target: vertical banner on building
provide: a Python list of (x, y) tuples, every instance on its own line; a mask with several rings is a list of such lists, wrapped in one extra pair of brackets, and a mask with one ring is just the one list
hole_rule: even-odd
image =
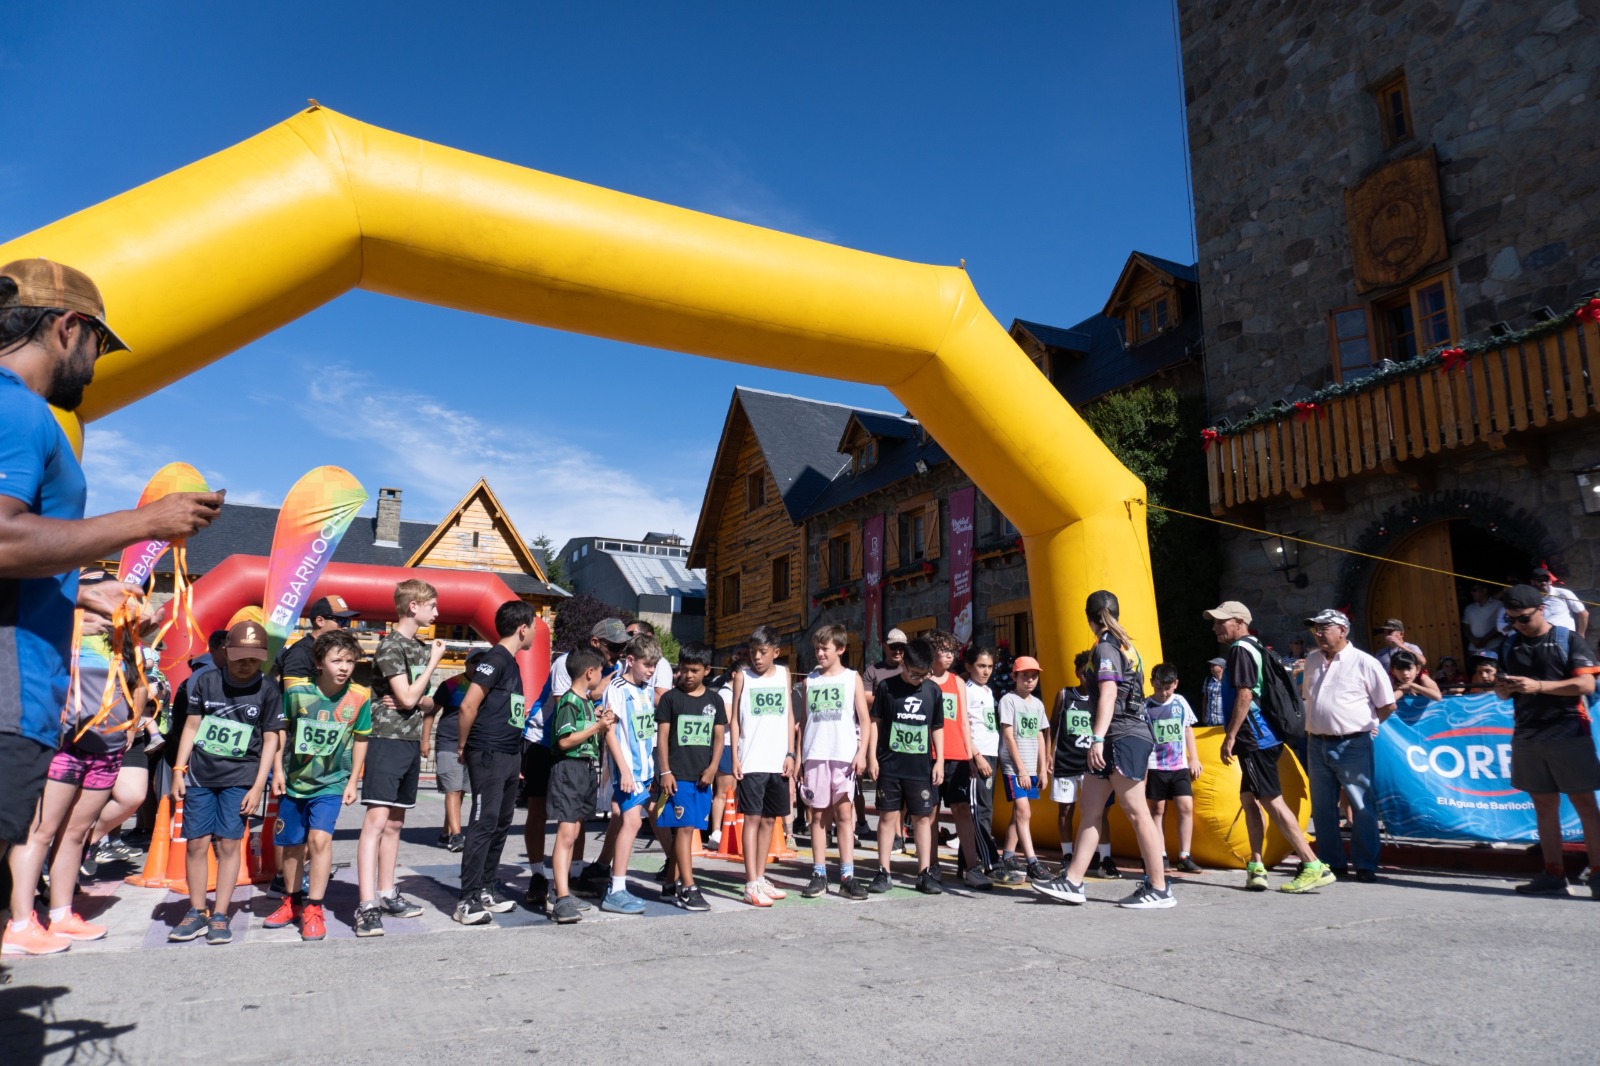
[(302, 477), (288, 493), (280, 510), (265, 578), (262, 601), (269, 644), (269, 662), (273, 660), (299, 619), (317, 579), (333, 555), (348, 526), (369, 497), (366, 491), (348, 471), (332, 465), (316, 468)]
[(882, 583), (884, 557), (885, 515), (877, 514), (865, 520), (862, 527), (864, 580), (864, 602), (863, 663), (855, 664), (859, 669), (882, 660), (883, 610)]
[(973, 632), (973, 602), (972, 573), (976, 494), (976, 487), (968, 486), (951, 494), (949, 498), (949, 532), (950, 584), (952, 631), (958, 645), (964, 646), (970, 643)]

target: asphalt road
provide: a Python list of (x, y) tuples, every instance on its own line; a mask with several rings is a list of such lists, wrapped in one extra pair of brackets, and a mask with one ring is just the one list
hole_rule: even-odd
[[(113, 927), (111, 937), (52, 958), (8, 960), (0, 1000), (0, 1063), (175, 1063), (624, 1062), (942, 1062), (972, 1059), (1242, 1063), (1594, 1063), (1594, 990), (1600, 986), (1600, 904), (1575, 888), (1570, 899), (1521, 899), (1501, 880), (1387, 869), (1378, 885), (1342, 883), (1308, 896), (1245, 893), (1240, 872), (1213, 872), (1177, 883), (1177, 909), (1136, 913), (1111, 906), (1133, 883), (1091, 882), (1088, 907), (1042, 903), (1028, 889), (923, 897), (906, 887), (864, 903), (791, 898), (764, 912), (734, 902), (734, 868), (705, 863), (716, 910), (698, 915), (655, 904), (644, 918), (606, 917), (563, 928), (520, 910), (493, 928), (461, 928), (448, 920), (453, 858), (432, 846), (439, 806), (424, 804), (403, 850), (403, 888), (429, 911), (380, 939), (354, 940), (341, 923), (321, 944), (259, 929), (268, 902), (243, 891), (233, 946), (166, 945), (163, 934), (183, 904), (159, 891), (94, 887), (98, 918)], [(795, 863), (774, 870), (778, 883), (797, 888), (807, 869)], [(345, 818), (336, 855), (352, 856), (354, 821)], [(346, 910), (354, 889), (342, 880), (329, 899)], [(634, 871), (659, 865), (659, 850), (640, 855)], [(645, 875), (634, 890), (654, 898)]]

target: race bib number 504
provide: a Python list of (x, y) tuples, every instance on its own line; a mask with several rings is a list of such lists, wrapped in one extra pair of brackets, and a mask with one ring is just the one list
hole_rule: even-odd
[(928, 750), (928, 729), (926, 725), (910, 725), (893, 722), (890, 737), (890, 747), (892, 751), (904, 754), (926, 754)]

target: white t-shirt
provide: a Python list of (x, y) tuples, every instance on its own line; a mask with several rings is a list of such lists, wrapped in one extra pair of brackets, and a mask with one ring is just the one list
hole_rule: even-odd
[(1576, 615), (1586, 610), (1580, 599), (1568, 589), (1552, 585), (1551, 589), (1544, 597), (1544, 616), (1551, 624), (1576, 631)]
[(966, 691), (969, 726), (976, 753), (991, 759), (998, 757), (1000, 740), (996, 708), (992, 692), (987, 686), (968, 681), (966, 685)]
[(673, 687), (673, 666), (663, 657), (659, 659), (652, 678), (652, 687), (658, 692), (663, 689), (669, 689)]
[(738, 753), (740, 769), (745, 773), (781, 773), (789, 750), (788, 719), (786, 714), (790, 683), (787, 668), (775, 665), (771, 674), (763, 678), (742, 667), (742, 687), (738, 709), (739, 749)]
[(856, 711), (856, 696), (860, 683), (859, 675), (853, 670), (845, 669), (837, 675), (825, 676), (814, 669), (803, 682), (805, 721), (802, 740), (802, 757), (805, 762), (833, 761), (849, 762), (854, 759), (859, 747), (860, 734)]
[(1500, 630), (1500, 620), (1504, 607), (1497, 601), (1491, 599), (1482, 604), (1470, 603), (1463, 609), (1462, 621), (1468, 628), (1471, 636), (1481, 640)]

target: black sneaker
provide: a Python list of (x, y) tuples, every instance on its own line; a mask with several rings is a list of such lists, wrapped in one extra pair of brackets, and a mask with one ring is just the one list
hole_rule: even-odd
[(924, 894), (942, 894), (943, 890), (937, 878), (933, 877), (931, 869), (925, 869), (919, 872), (915, 885), (916, 890)]
[(464, 845), (465, 833), (457, 833), (451, 835), (448, 842), (445, 846), (447, 851), (454, 853), (461, 853), (464, 849)]
[[(568, 895), (558, 897), (548, 911), (548, 915), (552, 921), (558, 924), (572, 924), (582, 920), (582, 907), (576, 897)], [(462, 906), (467, 905), (464, 900)]]
[[(482, 893), (474, 893), (460, 900), (452, 916), (454, 921), (467, 926), (491, 924), (492, 918), (489, 912), (482, 906)], [(357, 935), (361, 935), (358, 925)]]
[(892, 838), (891, 853), (904, 853), (906, 849), (906, 841), (904, 836), (896, 836)]
[(594, 863), (585, 866), (576, 878), (571, 879), (570, 888), (574, 895), (595, 898), (603, 898), (610, 890), (610, 871), (609, 867)]
[(1376, 870), (1357, 869), (1355, 875), (1355, 879), (1356, 883), (1371, 884), (1377, 883), (1378, 878)]
[(272, 880), (264, 893), (268, 897), (281, 899), (289, 895), (282, 874), (277, 874)]
[(404, 897), (397, 890), (391, 895), (379, 897), (378, 904), (384, 914), (397, 918), (413, 918), (420, 917), (423, 913), (423, 908)]
[[(863, 885), (858, 879), (853, 877), (842, 878), (839, 885), (839, 894), (841, 898), (858, 901), (867, 899), (869, 892), (867, 886)], [(1600, 889), (1597, 889), (1597, 898), (1600, 898)]]
[(1119, 907), (1130, 909), (1168, 909), (1176, 906), (1176, 900), (1171, 891), (1170, 886), (1160, 889), (1155, 888), (1146, 880), (1141, 882), (1134, 892), (1117, 903)]
[(448, 847), (454, 835), (445, 832), (441, 832), (436, 840), (436, 844), (442, 847)]
[(539, 913), (545, 913), (548, 906), (549, 881), (542, 873), (536, 871), (531, 876), (528, 890), (524, 899), (524, 906)]
[(372, 937), (384, 935), (383, 920), (383, 912), (379, 906), (357, 907), (352, 924), (354, 932), (357, 937)]
[(1054, 876), (1042, 862), (1036, 859), (1028, 862), (1026, 869), (1028, 883), (1035, 884), (1049, 882)]
[(697, 886), (680, 886), (674, 895), (673, 902), (680, 908), (691, 911), (704, 912), (711, 909), (700, 890)]
[(942, 868), (936, 864), (928, 866), (927, 872), (934, 882), (934, 883), (942, 886)]
[(1178, 861), (1175, 868), (1179, 871), (1184, 873), (1195, 874), (1203, 872), (1202, 868), (1189, 856), (1182, 856)]
[(506, 896), (500, 889), (499, 885), (490, 885), (479, 892), (478, 897), (483, 909), (493, 913), (504, 913), (513, 909), (516, 905), (513, 898)]
[(1520, 894), (1529, 895), (1567, 895), (1567, 878), (1563, 875), (1558, 875), (1542, 872), (1529, 882), (1515, 886), (1515, 891)]
[(97, 872), (99, 866), (94, 847), (88, 847), (85, 851), (80, 862), (80, 876), (86, 878), (92, 878)]
[(803, 898), (813, 898), (827, 894), (828, 889), (828, 879), (823, 875), (814, 874), (800, 893)]
[(1100, 864), (1101, 876), (1107, 879), (1121, 879), (1121, 873), (1112, 857), (1108, 855), (1102, 858)]
[(883, 894), (889, 892), (893, 886), (889, 871), (880, 868), (868, 886), (867, 891), (872, 894)]

